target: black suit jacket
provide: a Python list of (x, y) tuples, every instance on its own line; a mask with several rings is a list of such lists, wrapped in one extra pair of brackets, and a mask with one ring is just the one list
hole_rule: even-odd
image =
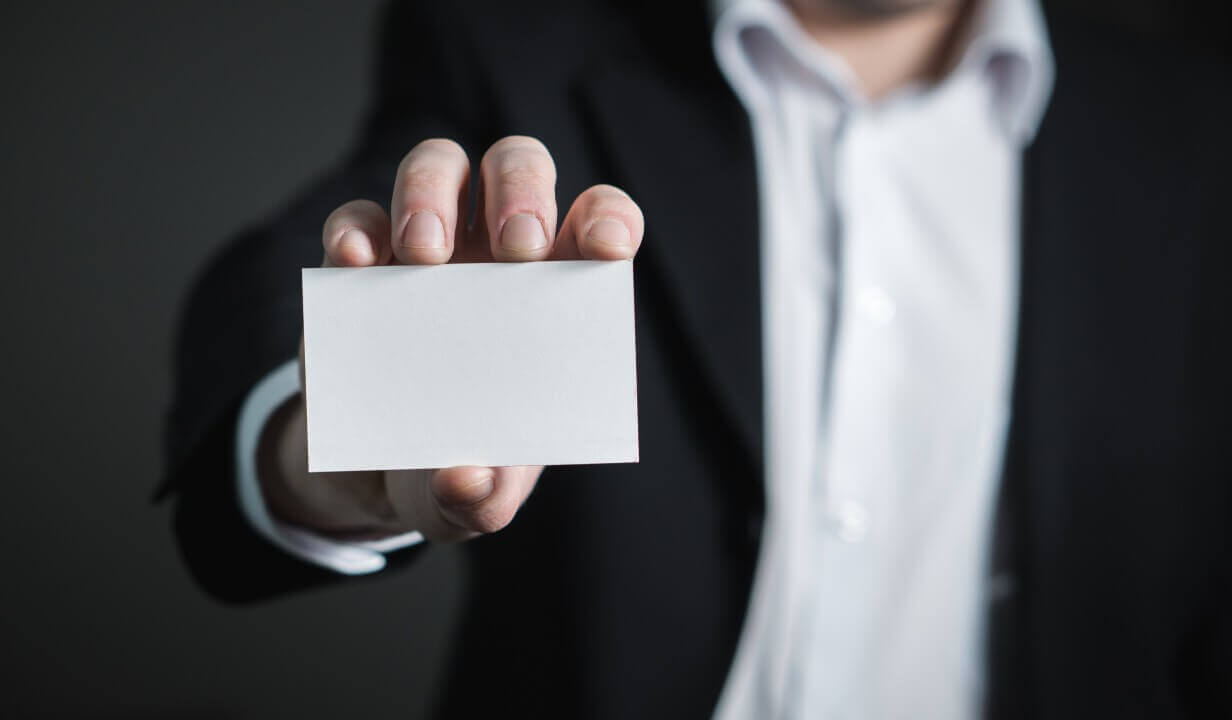
[[(648, 232), (636, 265), (641, 464), (551, 468), (512, 527), (464, 546), (473, 578), (451, 676), (442, 698), (444, 716), (705, 717), (724, 684), (746, 608), (763, 517), (757, 194), (749, 122), (715, 68), (703, 4), (570, 2), (522, 7), (500, 2), (395, 4), (387, 19), (374, 108), (354, 154), (274, 219), (239, 238), (205, 272), (190, 297), (178, 343), (176, 393), (167, 436), (170, 473), (162, 493), (176, 496), (175, 529), (187, 563), (207, 591), (227, 601), (245, 601), (343, 579), (290, 558), (256, 537), (239, 516), (233, 491), (232, 441), (238, 404), (260, 377), (296, 352), (301, 320), (298, 268), (320, 263), (319, 228), (330, 209), (355, 196), (387, 201), (396, 164), (406, 150), (430, 135), (456, 138), (477, 158), (492, 140), (513, 132), (541, 137), (555, 154), (562, 203), (595, 182), (626, 187), (644, 208)], [(1223, 432), (1229, 398), (1227, 333), (1229, 112), (1227, 73), (1217, 66), (1050, 18), (1058, 71), (1054, 97), (1025, 163), (1019, 337), (1011, 427), (991, 571), (1013, 579), (989, 606), (988, 715), (1047, 718), (1232, 716), (1231, 457)], [(423, 548), (395, 554), (393, 565), (409, 563)]]

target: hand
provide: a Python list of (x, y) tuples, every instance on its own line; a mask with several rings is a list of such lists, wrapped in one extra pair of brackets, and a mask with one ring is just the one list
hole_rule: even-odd
[[(429, 139), (415, 146), (400, 163), (393, 189), (390, 218), (378, 204), (359, 199), (340, 206), (327, 219), (323, 228), (324, 266), (365, 266), (387, 264), (435, 264), (472, 261), (532, 261), (566, 259), (620, 260), (634, 257), (644, 233), (640, 209), (623, 191), (608, 185), (593, 186), (577, 196), (557, 231), (554, 163), (546, 147), (535, 138), (511, 136), (497, 142), (483, 155), (479, 174), (478, 209), (473, 227), (466, 227), (470, 162), (461, 147), (451, 140)], [(535, 486), (543, 466), (491, 467), (464, 466), (433, 470), (327, 473), (307, 473), (305, 409), (302, 395), (274, 414), (261, 436), (258, 464), (262, 487), (272, 512), (299, 525), (336, 535), (377, 537), (417, 530), (431, 540), (455, 542), (506, 527)]]

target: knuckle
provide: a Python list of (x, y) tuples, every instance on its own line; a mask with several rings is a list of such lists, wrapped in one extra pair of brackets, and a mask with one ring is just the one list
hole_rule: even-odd
[(446, 186), (457, 181), (456, 176), (460, 173), (464, 173), (467, 167), (466, 155), (462, 147), (450, 139), (434, 138), (419, 143), (403, 158), (398, 169), (398, 178), (404, 183), (411, 186), (429, 188)]
[(642, 216), (641, 209), (626, 192), (610, 185), (596, 185), (586, 190), (579, 199), (580, 209), (586, 216), (597, 218), (606, 217), (613, 217), (635, 224), (639, 222)]
[(550, 154), (545, 146), (537, 139), (520, 136), (513, 136), (502, 139), (489, 148), (482, 161), (482, 170), (499, 182), (526, 180), (538, 184), (548, 184), (555, 182), (555, 166)]
[(357, 214), (359, 201), (352, 201), (336, 207), (326, 218), (323, 226), (328, 229), (338, 227), (348, 223), (353, 223)]
[(522, 165), (514, 165), (508, 167), (500, 168), (496, 178), (496, 183), (502, 186), (518, 188), (534, 188), (551, 186), (554, 182), (554, 178), (544, 173), (540, 169)]
[(450, 179), (437, 167), (425, 164), (415, 164), (404, 169), (401, 174), (402, 180), (405, 187), (420, 190), (435, 190), (447, 187)]
[(622, 197), (603, 196), (594, 198), (587, 206), (587, 214), (594, 217), (613, 217), (625, 220), (640, 217), (640, 210), (632, 201)]

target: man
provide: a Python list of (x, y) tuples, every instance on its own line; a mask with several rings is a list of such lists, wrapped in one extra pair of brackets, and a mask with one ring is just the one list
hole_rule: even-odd
[[(1055, 19), (1048, 27), (1029, 0), (739, 0), (664, 7), (619, 3), (396, 5), (388, 18), (377, 105), (355, 154), (274, 221), (235, 242), (199, 283), (186, 312), (169, 440), (177, 532), (189, 565), (207, 590), (229, 601), (249, 600), (409, 562), (430, 541), (463, 541), (474, 578), (441, 714), (592, 717), (1175, 717), (1232, 714), (1228, 449), (1217, 433), (1229, 397), (1223, 329), (1229, 108), (1220, 69)], [(307, 475), (296, 354), (301, 325), (297, 268), (322, 262), (333, 265), (636, 258), (641, 464), (560, 468), (447, 468), (432, 472)], [(474, 225), (468, 223), (471, 166), (477, 164)]]

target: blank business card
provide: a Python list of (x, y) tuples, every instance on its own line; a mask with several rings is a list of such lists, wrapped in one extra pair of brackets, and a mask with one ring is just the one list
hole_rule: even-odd
[(545, 465), (632, 462), (638, 459), (636, 374), (632, 262), (559, 261), (547, 262), (305, 269), (302, 274), (309, 469), (314, 471), (434, 468), (462, 465)]

